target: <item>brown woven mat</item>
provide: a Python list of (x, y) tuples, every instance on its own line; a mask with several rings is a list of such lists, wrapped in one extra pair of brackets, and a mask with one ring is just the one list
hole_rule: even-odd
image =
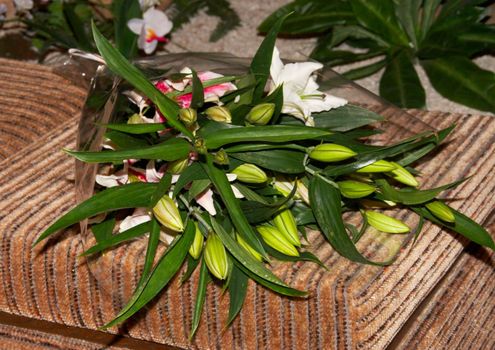
[[(76, 128), (75, 112), (83, 102), (84, 92), (61, 81), (46, 89), (43, 84), (59, 80), (45, 68), (0, 60), (0, 74), (9, 75), (9, 81), (24, 81), (19, 85), (0, 85), (0, 101), (11, 100), (9, 104), (0, 103), (0, 153), (5, 158), (0, 164), (0, 311), (91, 329), (95, 329), (112, 318), (129, 297), (138, 278), (139, 260), (145, 247), (139, 243), (129, 248), (119, 248), (110, 252), (111, 264), (102, 266), (103, 275), (95, 280), (84, 260), (76, 258), (83, 250), (76, 226), (33, 250), (31, 244), (41, 231), (74, 204), (73, 161), (59, 151), (63, 147), (73, 147)], [(187, 340), (198, 276), (179, 288), (175, 279), (171, 287), (135, 319), (121, 327), (120, 332), (132, 337), (186, 348), (301, 349), (346, 348), (381, 349), (389, 345), (411, 316), (454, 264), (466, 245), (466, 240), (427, 224), (416, 246), (408, 245), (393, 266), (381, 268), (353, 264), (335, 254), (319, 235), (310, 234), (312, 247), (331, 270), (326, 271), (313, 264), (277, 265), (274, 272), (296, 287), (309, 289), (311, 297), (304, 300), (289, 300), (250, 283), (244, 310), (231, 328), (222, 333), (229, 299), (216, 286), (209, 287), (201, 326), (193, 343)], [(443, 150), (422, 166), (424, 187), (431, 187), (473, 174), (472, 179), (449, 192), (449, 197), (461, 199), (451, 204), (481, 223), (493, 216), (495, 183), (495, 118), (415, 111), (416, 116), (440, 129), (454, 122), (459, 126)], [(462, 262), (460, 268), (455, 264), (453, 277), (444, 283), (448, 286), (433, 292), (444, 297), (451, 286), (455, 286), (455, 297), (463, 296), (473, 298), (479, 295), (491, 309), (495, 302), (480, 291), (481, 282), (475, 290), (463, 289), (455, 276), (470, 281), (462, 271)], [(398, 249), (401, 237), (365, 237), (360, 244), (364, 251), (379, 258)], [(486, 281), (493, 280), (493, 268), (486, 269), (486, 261), (473, 260), (468, 265), (472, 271), (484, 271), (480, 278)], [(427, 349), (431, 342), (420, 342), (408, 333), (402, 335), (400, 344), (417, 344), (419, 348)], [(424, 312), (437, 315), (432, 324), (445, 323), (442, 312), (434, 305)], [(50, 91), (27, 108), (22, 104), (42, 91)], [(410, 329), (426, 333), (435, 327), (411, 324)], [(40, 116), (31, 124), (22, 122), (29, 113)], [(468, 305), (457, 309), (458, 318), (469, 312)], [(488, 349), (494, 344), (492, 340), (476, 346)], [(470, 324), (473, 332), (483, 332), (483, 327)], [(5, 117), (6, 113), (16, 113), (15, 122)], [(102, 284), (111, 284), (112, 294)], [(2, 125), (12, 125), (8, 133)], [(417, 319), (426, 319), (428, 315), (420, 314)], [(34, 79), (44, 74), (48, 76), (42, 79)], [(24, 110), (15, 112), (15, 105)]]

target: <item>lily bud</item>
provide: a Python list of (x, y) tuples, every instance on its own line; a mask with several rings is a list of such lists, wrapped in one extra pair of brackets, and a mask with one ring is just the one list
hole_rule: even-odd
[(186, 156), (186, 158), (170, 162), (169, 164), (168, 162), (167, 172), (171, 173), (172, 174), (179, 174), (188, 167), (189, 161), (189, 160)]
[(229, 267), (228, 257), (225, 248), (222, 243), (219, 237), (214, 233), (210, 233), (205, 246), (204, 258), (207, 266), (211, 273), (216, 277), (221, 280), (223, 280), (227, 278)]
[(442, 202), (437, 200), (437, 201), (430, 202), (425, 205), (428, 210), (434, 215), (438, 218), (442, 220), (447, 222), (454, 223), (455, 221), (455, 217), (452, 211), (446, 204)]
[(215, 106), (208, 108), (205, 112), (205, 113), (209, 119), (217, 122), (228, 123), (230, 124), (232, 120), (232, 117), (230, 112), (228, 108), (221, 106)]
[(293, 182), (281, 176), (278, 176), (273, 183), (273, 187), (278, 191), (285, 197), (289, 196), (294, 186)]
[(134, 114), (128, 119), (127, 124), (139, 124), (143, 123), (143, 121), (140, 115), (136, 113), (135, 114)]
[(185, 229), (178, 209), (174, 201), (168, 195), (164, 195), (158, 202), (153, 209), (153, 212), (158, 221), (164, 226), (172, 230), (177, 232), (181, 232)]
[(194, 146), (197, 152), (201, 154), (206, 154), (207, 152), (207, 147), (205, 142), (203, 138), (196, 138), (194, 142)]
[(265, 183), (267, 180), (267, 176), (265, 172), (253, 164), (245, 163), (235, 168), (232, 172), (237, 175), (237, 180), (248, 183)]
[(336, 162), (344, 160), (352, 157), (358, 154), (347, 147), (341, 145), (335, 144), (322, 144), (314, 147), (312, 151), (309, 153), (309, 157), (315, 160), (325, 162)]
[(246, 117), (246, 121), (251, 124), (256, 125), (265, 125), (269, 122), (272, 117), (275, 110), (275, 103), (263, 103), (255, 106), (250, 110)]
[(369, 225), (380, 231), (388, 233), (405, 233), (410, 231), (410, 228), (406, 224), (399, 220), (381, 213), (373, 211), (365, 211), (366, 218)]
[(405, 168), (394, 162), (391, 162), (396, 168), (389, 173), (387, 175), (391, 177), (397, 181), (412, 187), (416, 187), (420, 185), (419, 184), (415, 177), (407, 170)]
[(279, 231), (286, 237), (289, 242), (295, 246), (301, 246), (301, 243), (299, 237), (296, 221), (292, 213), (288, 208), (274, 217), (273, 222)]
[(248, 252), (257, 260), (261, 262), (262, 260), (262, 255), (254, 249), (238, 234), (236, 235), (237, 239), (237, 240), (240, 246)]
[(179, 118), (186, 126), (190, 126), (196, 122), (197, 118), (197, 113), (195, 109), (191, 108), (181, 108), (179, 112)]
[(269, 246), (282, 253), (289, 256), (299, 256), (299, 252), (297, 250), (291, 242), (289, 242), (285, 235), (281, 233), (278, 229), (272, 226), (268, 225), (262, 225), (257, 227), (257, 231), (259, 232), (263, 239)]
[(357, 170), (356, 172), (361, 173), (372, 173), (389, 172), (395, 169), (396, 169), (396, 167), (393, 163), (383, 160), (379, 160), (375, 162)]
[(349, 198), (361, 198), (367, 196), (375, 191), (375, 187), (371, 185), (362, 182), (350, 180), (343, 181), (337, 182), (340, 191), (343, 196)]
[(308, 189), (304, 184), (302, 180), (297, 180), (297, 184), (296, 195), (303, 200), (306, 204), (310, 205), (309, 194)]
[(224, 152), (226, 151), (222, 149), (215, 153), (214, 158), (214, 162), (220, 165), (228, 165), (229, 163), (229, 158), (227, 152)]
[(192, 244), (189, 249), (189, 253), (194, 259), (198, 259), (201, 253), (203, 246), (204, 241), (204, 237), (202, 233), (200, 231), (197, 223), (195, 222), (194, 221), (195, 229), (195, 236)]

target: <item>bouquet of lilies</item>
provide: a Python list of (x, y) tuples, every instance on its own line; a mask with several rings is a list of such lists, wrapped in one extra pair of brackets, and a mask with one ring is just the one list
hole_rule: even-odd
[[(479, 225), (437, 198), (441, 192), (456, 185), (461, 181), (430, 189), (419, 189), (418, 174), (411, 165), (436, 148), (454, 128), (419, 134), (390, 145), (370, 145), (363, 137), (374, 133), (369, 124), (384, 120), (380, 115), (319, 90), (315, 74), (323, 65), (315, 62), (283, 64), (275, 47), (275, 39), (284, 17), (275, 24), (262, 43), (252, 61), (249, 72), (241, 76), (224, 76), (210, 71), (196, 72), (193, 66), (151, 82), (92, 26), (97, 48), (108, 68), (133, 86), (133, 90), (125, 91), (129, 109), (123, 121), (106, 125), (104, 150), (96, 152), (66, 150), (69, 154), (82, 161), (102, 164), (96, 179), (99, 189), (94, 196), (83, 202), (57, 220), (39, 237), (38, 242), (77, 222), (98, 216), (100, 220), (91, 227), (93, 234), (101, 238), (84, 255), (96, 254), (141, 236), (147, 236), (148, 244), (141, 278), (132, 297), (120, 313), (102, 328), (114, 326), (132, 316), (163, 289), (186, 262), (188, 267), (182, 278), (188, 279), (196, 268), (200, 269), (196, 303), (191, 328), (191, 337), (198, 326), (208, 283), (223, 283), (230, 295), (229, 324), (242, 308), (249, 278), (282, 295), (302, 298), (307, 292), (292, 288), (271, 272), (267, 265), (272, 259), (321, 263), (315, 255), (305, 249), (305, 227), (317, 229), (340, 255), (357, 263), (384, 265), (392, 262), (371, 261), (357, 250), (356, 244), (368, 227), (390, 234), (420, 232), (424, 218), (459, 233), (477, 243), (494, 249), (495, 245), (489, 234)], [(421, 218), (416, 229), (378, 209), (410, 209)], [(360, 227), (344, 221), (343, 212), (355, 212), (363, 217)], [(154, 261), (159, 243), (167, 248), (155, 265)], [(124, 208), (129, 214), (123, 220), (116, 214)]]

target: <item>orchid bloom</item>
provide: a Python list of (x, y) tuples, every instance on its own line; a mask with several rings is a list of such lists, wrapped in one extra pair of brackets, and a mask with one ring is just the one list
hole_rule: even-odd
[(271, 89), (272, 93), (279, 85), (283, 84), (283, 95), (284, 101), (282, 109), (283, 113), (289, 114), (303, 121), (309, 126), (314, 126), (314, 121), (310, 113), (325, 111), (345, 105), (348, 102), (344, 99), (329, 95), (318, 90), (319, 86), (313, 73), (323, 67), (322, 63), (312, 62), (292, 63), (284, 65), (280, 58), (278, 49), (275, 46), (270, 69), (270, 73), (272, 81)]
[(138, 48), (143, 49), (146, 54), (151, 54), (156, 48), (159, 42), (166, 42), (167, 40), (164, 36), (171, 31), (173, 25), (164, 12), (158, 10), (154, 8), (149, 8), (143, 15), (143, 19), (134, 18), (128, 21), (127, 25), (132, 32), (139, 35), (138, 44)]
[[(156, 82), (155, 85), (159, 90), (166, 94), (173, 91), (183, 91), (191, 82), (191, 68), (185, 67), (179, 72), (188, 75), (181, 81), (171, 81), (167, 79)], [(220, 102), (219, 98), (223, 96), (225, 93), (238, 89), (235, 85), (229, 82), (209, 86), (204, 88), (204, 98), (205, 102), (213, 102), (219, 104)], [(192, 100), (192, 92), (178, 96), (176, 99), (181, 108), (189, 108)], [(198, 77), (201, 82), (206, 82), (213, 79), (223, 77), (223, 75), (209, 71), (198, 73)]]

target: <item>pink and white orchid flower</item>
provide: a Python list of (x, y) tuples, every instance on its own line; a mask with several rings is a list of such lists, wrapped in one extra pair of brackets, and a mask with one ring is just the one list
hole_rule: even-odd
[(344, 99), (329, 95), (318, 90), (319, 86), (316, 82), (314, 72), (324, 67), (321, 63), (311, 62), (291, 63), (284, 65), (280, 58), (278, 49), (275, 46), (270, 69), (270, 73), (272, 81), (271, 87), (271, 91), (275, 90), (279, 85), (283, 84), (283, 95), (284, 101), (282, 109), (283, 113), (289, 114), (303, 121), (309, 126), (314, 126), (314, 120), (310, 113), (325, 111), (345, 105), (348, 102)]
[(165, 13), (152, 7), (143, 13), (143, 19), (134, 18), (128, 21), (127, 25), (132, 32), (139, 35), (138, 44), (139, 49), (143, 49), (146, 54), (151, 54), (156, 48), (159, 42), (167, 42), (167, 40), (164, 36), (170, 32), (173, 26), (172, 22), (168, 18)]

